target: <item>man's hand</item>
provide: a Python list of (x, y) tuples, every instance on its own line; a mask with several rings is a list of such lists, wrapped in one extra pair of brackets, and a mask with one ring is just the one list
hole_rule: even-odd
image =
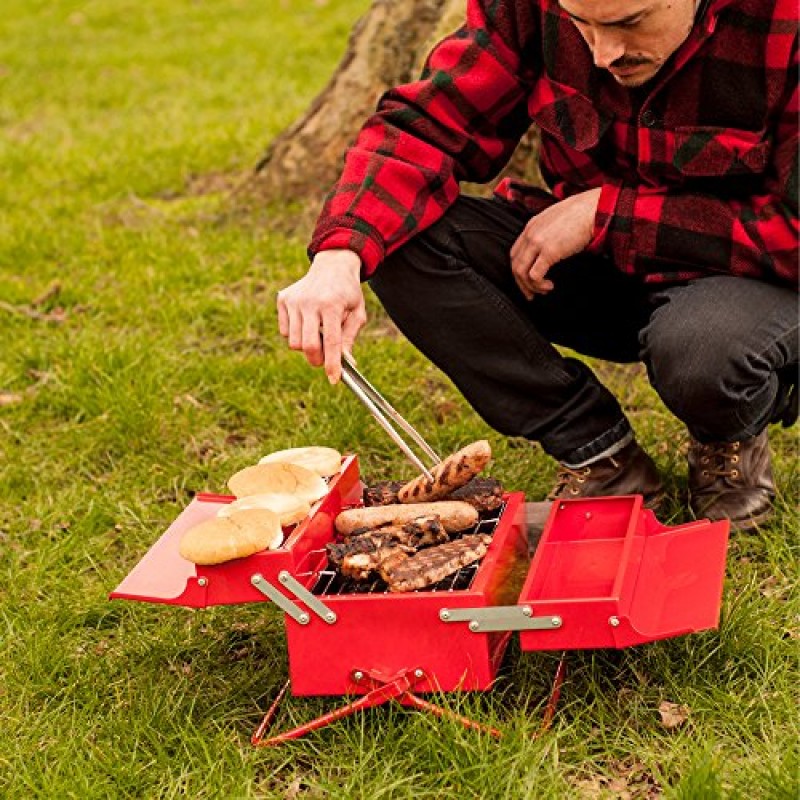
[(312, 367), (323, 365), (329, 381), (333, 384), (340, 380), (342, 351), (350, 353), (357, 335), (366, 320), (365, 302), (360, 283), (360, 258), (354, 252), (347, 250), (330, 250), (317, 253), (304, 277), (278, 293), (277, 302), (279, 329), (282, 336), (286, 338), (291, 349), (302, 351)]
[(511, 252), (512, 271), (517, 285), (528, 300), (532, 300), (535, 294), (544, 294), (552, 290), (554, 284), (545, 277), (553, 265), (584, 250), (591, 240), (596, 212), (601, 190), (597, 188), (572, 196), (549, 207), (530, 220), (512, 247)]

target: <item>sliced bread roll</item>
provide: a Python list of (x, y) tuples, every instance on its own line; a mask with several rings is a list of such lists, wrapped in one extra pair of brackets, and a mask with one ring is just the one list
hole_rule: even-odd
[(238, 498), (262, 494), (289, 494), (305, 500), (309, 503), (314, 503), (327, 493), (327, 485), (321, 476), (303, 467), (288, 463), (271, 463), (250, 466), (234, 474), (228, 481), (228, 486), (233, 494)]
[(324, 477), (329, 477), (338, 473), (341, 466), (341, 454), (333, 448), (317, 446), (307, 446), (276, 451), (264, 456), (258, 464), (273, 463), (292, 463), (306, 468)]
[(278, 515), (266, 509), (248, 509), (236, 513), (229, 517), (215, 517), (197, 525), (187, 531), (179, 542), (179, 552), (182, 557), (196, 564), (203, 565), (213, 565), (248, 556), (266, 549), (273, 549), (280, 546), (283, 540), (283, 535)]
[(302, 497), (283, 493), (269, 493), (244, 497), (222, 507), (218, 513), (217, 517), (228, 517), (242, 510), (260, 508), (264, 508), (278, 514), (282, 526), (288, 526), (296, 524), (305, 518), (310, 511), (310, 503)]

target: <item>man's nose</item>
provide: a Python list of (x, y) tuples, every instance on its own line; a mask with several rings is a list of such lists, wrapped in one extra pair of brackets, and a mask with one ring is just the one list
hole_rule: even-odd
[(608, 69), (610, 65), (624, 55), (625, 51), (625, 47), (624, 42), (616, 31), (605, 29), (599, 29), (594, 32), (592, 52), (595, 65), (599, 68)]

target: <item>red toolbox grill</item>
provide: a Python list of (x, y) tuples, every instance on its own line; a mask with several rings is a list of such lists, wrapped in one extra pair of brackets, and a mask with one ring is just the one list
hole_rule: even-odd
[(435, 587), (408, 593), (389, 593), (379, 581), (372, 584), (373, 592), (353, 591), (352, 583), (322, 569), (312, 579), (303, 573), (297, 578), (312, 585), (320, 602), (337, 618), (335, 624), (326, 624), (319, 615), (313, 615), (306, 625), (287, 617), (286, 626), (292, 692), (296, 695), (332, 695), (364, 692), (367, 687), (352, 677), (358, 673), (382, 676), (385, 681), (408, 669), (421, 670), (428, 677), (416, 686), (417, 691), (440, 691), (486, 689), (492, 684), (511, 631), (503, 631), (484, 636), (473, 636), (466, 626), (447, 625), (439, 618), (442, 608), (502, 606), (515, 600), (524, 579), (527, 556), (527, 537), (523, 525), (523, 494), (508, 494), (501, 515), (478, 526), (484, 532), (492, 532), (492, 543), (480, 564), (465, 568)]
[[(491, 686), (511, 635), (519, 631), (522, 650), (560, 650), (627, 646), (716, 627), (720, 608), (729, 524), (704, 520), (671, 527), (660, 524), (637, 495), (555, 502), (532, 560), (529, 555), (522, 493), (507, 493), (500, 514), (481, 523), (480, 531), (492, 533), (492, 541), (482, 561), (425, 590), (393, 594), (378, 582), (360, 588), (329, 571), (325, 546), (335, 539), (334, 520), (341, 508), (359, 503), (362, 488), (355, 456), (349, 457), (310, 517), (289, 533), (282, 548), (213, 567), (198, 567), (183, 560), (176, 550), (180, 535), (233, 498), (199, 495), (110, 596), (198, 607), (221, 604), (273, 600), (284, 610), (292, 693), (296, 695), (361, 695), (360, 699), (301, 728), (261, 742), (264, 729), (275, 708), (274, 704), (253, 741), (272, 744), (296, 736), (360, 709), (393, 699), (440, 714), (448, 713), (417, 696), (414, 692), (485, 690)], [(482, 727), (463, 718), (464, 725)]]

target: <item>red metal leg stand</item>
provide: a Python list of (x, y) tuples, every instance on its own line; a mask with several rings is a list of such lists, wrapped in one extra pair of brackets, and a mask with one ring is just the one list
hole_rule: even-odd
[(312, 731), (325, 726), (361, 710), (383, 704), (392, 699), (402, 696), (411, 685), (406, 675), (401, 675), (393, 681), (379, 685), (356, 700), (346, 705), (295, 728), (269, 738), (263, 738), (263, 734), (271, 721), (276, 707), (287, 687), (284, 688), (265, 716), (251, 740), (255, 746), (269, 746), (279, 744), (302, 736)]
[(541, 727), (534, 737), (537, 738), (547, 731), (551, 726), (556, 712), (557, 706), (566, 672), (566, 652), (563, 652), (559, 661), (554, 678), (550, 696), (544, 713)]
[[(272, 746), (301, 737), (310, 732), (328, 725), (361, 710), (384, 704), (394, 698), (404, 705), (432, 713), (439, 717), (455, 720), (469, 729), (486, 733), (498, 739), (503, 734), (495, 728), (487, 726), (432, 703), (409, 691), (426, 677), (420, 670), (409, 670), (388, 681), (375, 674), (360, 674), (359, 679), (371, 687), (369, 691), (352, 702), (288, 731), (266, 738), (264, 736), (275, 715), (279, 705), (289, 688), (290, 682), (286, 682), (271, 705), (252, 737), (252, 744), (256, 746)], [(566, 670), (566, 654), (562, 654), (556, 672), (551, 692), (543, 717), (542, 726), (535, 736), (539, 736), (550, 728), (554, 717)]]
[(407, 691), (400, 699), (403, 704), (432, 713), (439, 717), (450, 719), (459, 722), (466, 728), (486, 733), (496, 738), (501, 738), (502, 734), (499, 730), (482, 724), (454, 712), (431, 703)]

